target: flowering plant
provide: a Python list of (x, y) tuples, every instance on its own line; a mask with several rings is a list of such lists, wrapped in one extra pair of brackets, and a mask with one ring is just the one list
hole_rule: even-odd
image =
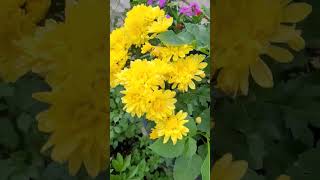
[[(178, 16), (186, 16), (178, 11), (180, 7), (175, 1), (169, 2), (159, 1), (159, 3), (148, 1), (149, 5), (139, 4), (132, 7), (126, 14), (123, 25), (113, 30), (110, 35), (110, 86), (115, 90), (111, 92), (118, 93), (121, 99), (118, 103), (123, 110), (133, 118), (137, 118), (143, 122), (141, 136), (149, 135), (149, 147), (153, 153), (173, 162), (174, 169), (167, 168), (172, 171), (174, 179), (194, 179), (202, 173), (203, 177), (209, 177), (209, 110), (210, 106), (209, 95), (209, 69), (207, 61), (210, 57), (209, 44), (210, 37), (208, 24), (201, 24), (193, 21), (185, 22), (177, 19)], [(193, 163), (198, 165), (197, 171), (183, 172), (185, 163), (189, 163), (191, 168)], [(117, 166), (121, 159), (113, 157), (111, 169), (121, 172)], [(128, 174), (121, 173), (110, 176), (114, 178), (125, 178)], [(199, 154), (197, 150), (200, 144), (205, 151)], [(111, 124), (111, 133), (118, 124)], [(184, 28), (177, 28), (179, 23)], [(111, 137), (111, 141), (118, 140)], [(204, 141), (199, 144), (200, 139)], [(116, 143), (115, 148), (120, 145)], [(113, 117), (118, 119), (117, 115)]]

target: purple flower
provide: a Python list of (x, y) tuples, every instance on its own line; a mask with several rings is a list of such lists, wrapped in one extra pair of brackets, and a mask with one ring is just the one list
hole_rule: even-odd
[(166, 17), (167, 18), (169, 19), (171, 16), (167, 14)]
[(187, 6), (185, 6), (181, 7), (179, 11), (180, 13), (190, 17), (193, 16), (197, 16), (201, 14), (202, 12), (200, 7), (198, 3), (196, 2), (192, 2)]
[(153, 4), (153, 0), (148, 0), (147, 3), (148, 5), (152, 5)]
[(165, 6), (166, 2), (166, 0), (159, 0), (159, 4), (160, 8), (163, 8)]

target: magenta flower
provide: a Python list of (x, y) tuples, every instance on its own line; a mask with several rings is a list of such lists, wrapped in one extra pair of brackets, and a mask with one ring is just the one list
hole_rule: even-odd
[(166, 2), (166, 0), (159, 0), (159, 4), (160, 8), (163, 8), (165, 6)]
[(197, 16), (201, 14), (202, 12), (200, 7), (198, 3), (196, 2), (192, 2), (187, 6), (185, 6), (181, 7), (179, 11), (180, 13), (190, 17), (193, 16)]

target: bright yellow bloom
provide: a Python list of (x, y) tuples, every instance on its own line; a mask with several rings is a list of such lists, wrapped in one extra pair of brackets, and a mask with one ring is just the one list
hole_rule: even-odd
[(201, 81), (201, 78), (205, 78), (205, 74), (203, 70), (207, 65), (207, 63), (201, 61), (205, 60), (205, 56), (203, 55), (192, 55), (188, 56), (184, 59), (180, 59), (172, 64), (174, 69), (171, 74), (171, 76), (168, 82), (173, 84), (172, 87), (173, 89), (177, 87), (177, 89), (183, 92), (189, 91), (188, 90), (188, 88), (195, 89), (195, 84), (192, 80)]
[(157, 120), (172, 114), (175, 108), (176, 99), (175, 98), (175, 92), (168, 90), (153, 90), (149, 88), (144, 88), (140, 86), (129, 86), (131, 87), (121, 92), (125, 95), (122, 97), (122, 101), (125, 105), (124, 110), (134, 116), (142, 117), (146, 113), (148, 120)]
[(150, 61), (137, 59), (137, 60), (132, 61), (130, 65), (130, 68), (126, 68), (120, 73), (118, 75), (119, 82), (127, 88), (128, 88), (132, 85), (136, 85), (134, 86), (140, 85), (141, 87), (154, 89), (158, 89), (159, 86), (164, 88), (165, 81), (167, 78), (168, 74), (171, 69), (170, 65), (160, 60), (155, 59), (155, 60)]
[(297, 51), (304, 48), (304, 41), (300, 35), (300, 31), (295, 29), (295, 24), (304, 19), (311, 11), (311, 6), (305, 3), (290, 3), (290, 1), (272, 0), (226, 0), (216, 4), (215, 10), (216, 10), (215, 16), (213, 21), (216, 35), (214, 41), (215, 54), (214, 55), (215, 63), (214, 67), (221, 70), (218, 76), (218, 87), (227, 93), (235, 94), (239, 92), (243, 94), (248, 94), (249, 79), (250, 75), (261, 87), (273, 87), (273, 79), (271, 71), (260, 57), (265, 54), (277, 61), (281, 63), (292, 62), (293, 56), (287, 49), (277, 46), (271, 43), (284, 43), (288, 44), (290, 48)]
[[(35, 62), (29, 60), (28, 54), (23, 52), (22, 48), (15, 42), (20, 40), (24, 36), (32, 35), (37, 27), (37, 23), (39, 23), (41, 19), (45, 17), (51, 2), (50, 0), (1, 0), (0, 19), (0, 78), (6, 81), (14, 81), (22, 75), (29, 71), (35, 64)], [(24, 4), (25, 8), (21, 8)]]
[(146, 118), (149, 120), (152, 120), (157, 121), (162, 119), (165, 118), (173, 113), (175, 109), (175, 105), (174, 105), (177, 101), (175, 98), (176, 93), (174, 91), (166, 90), (155, 90), (149, 97), (148, 101)]
[(118, 83), (116, 75), (122, 70), (126, 63), (128, 58), (128, 49), (130, 48), (131, 44), (132, 43), (128, 42), (128, 38), (126, 35), (125, 29), (123, 28), (119, 28), (114, 30), (113, 30), (111, 34), (110, 35), (110, 84), (111, 88), (115, 87)]
[[(158, 33), (166, 31), (172, 24), (173, 22), (173, 17), (167, 18), (166, 19), (165, 12), (158, 7), (147, 6), (143, 5), (137, 5), (132, 8), (127, 14), (126, 18), (124, 22), (124, 28), (125, 28), (129, 38), (132, 43), (139, 46), (143, 44), (148, 40), (153, 38)], [(150, 36), (148, 35), (151, 34)]]
[(189, 121), (187, 119), (186, 121), (187, 114), (186, 112), (180, 111), (176, 114), (173, 114), (157, 122), (155, 127), (152, 131), (149, 138), (154, 139), (159, 138), (163, 136), (164, 136), (164, 138), (163, 143), (167, 143), (170, 137), (172, 141), (174, 145), (175, 145), (178, 139), (180, 140), (185, 136), (186, 136), (189, 131), (189, 129), (183, 125)]
[(248, 163), (245, 161), (232, 161), (232, 159), (233, 159), (231, 154), (225, 154), (222, 158), (215, 162), (213, 169), (212, 167), (211, 176), (211, 180), (239, 180), (244, 176), (246, 172), (248, 167)]
[(180, 46), (163, 46), (165, 47), (159, 46), (154, 46), (151, 50), (151, 55), (152, 55), (159, 58), (164, 60), (168, 62), (171, 60), (176, 61), (180, 58), (183, 58), (194, 48), (190, 45), (182, 45)]

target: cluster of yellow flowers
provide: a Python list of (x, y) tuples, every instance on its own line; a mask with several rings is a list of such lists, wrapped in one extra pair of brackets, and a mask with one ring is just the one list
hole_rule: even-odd
[(246, 95), (248, 92), (249, 80), (250, 74), (256, 83), (263, 87), (273, 87), (273, 79), (272, 72), (261, 58), (260, 55), (267, 55), (281, 63), (287, 63), (293, 61), (293, 56), (291, 52), (285, 48), (276, 45), (276, 43), (286, 44), (292, 49), (298, 51), (304, 48), (305, 43), (301, 36), (301, 32), (296, 29), (296, 23), (302, 20), (310, 13), (312, 8), (309, 4), (301, 2), (291, 2), (291, 0), (225, 0), (212, 5), (215, 13), (213, 18), (214, 32), (213, 46), (214, 50), (214, 68), (220, 69), (218, 76), (218, 87), (227, 93), (236, 95), (238, 93)]
[[(174, 145), (180, 139), (187, 135), (189, 129), (184, 126), (187, 121), (187, 113), (182, 111), (175, 113), (176, 93), (175, 89), (182, 92), (187, 92), (189, 88), (194, 90), (196, 86), (194, 81), (201, 81), (205, 76), (203, 69), (208, 65), (204, 62), (205, 56), (197, 54), (187, 55), (193, 50), (192, 46), (186, 44), (177, 46), (169, 45), (164, 46), (158, 45), (151, 45), (149, 40), (155, 38), (158, 33), (166, 31), (171, 26), (173, 21), (171, 17), (166, 17), (165, 12), (158, 7), (154, 7), (142, 5), (139, 5), (132, 8), (128, 13), (124, 22), (124, 26), (113, 31), (110, 36), (111, 41), (111, 45), (110, 49), (111, 53), (110, 69), (111, 87), (114, 87), (120, 84), (124, 86), (122, 101), (125, 105), (124, 109), (133, 116), (141, 117), (145, 115), (147, 119), (156, 123), (150, 135), (151, 140), (164, 137), (163, 143), (167, 143), (170, 137)], [(135, 59), (131, 60), (129, 67), (125, 67), (127, 61), (130, 56), (128, 53), (131, 46), (140, 47), (143, 54), (148, 53), (155, 59), (150, 60), (144, 59)]]
[(35, 98), (50, 105), (49, 109), (40, 113), (37, 117), (39, 130), (51, 134), (48, 142), (44, 145), (43, 150), (52, 148), (51, 155), (53, 160), (63, 163), (68, 162), (70, 174), (76, 174), (83, 164), (92, 177), (97, 176), (100, 171), (107, 169), (109, 158), (108, 152), (109, 130), (107, 123), (108, 114), (108, 107), (106, 102), (108, 89), (107, 85), (108, 65), (104, 60), (107, 53), (107, 41), (108, 37), (106, 24), (108, 15), (105, 9), (109, 2), (105, 0), (66, 0), (65, 19), (62, 23), (48, 18), (43, 26), (36, 26), (39, 21), (45, 17), (51, 0), (6, 0), (1, 2), (0, 18), (9, 18), (0, 20), (1, 25), (0, 36), (0, 67), (1, 77), (9, 81), (13, 81), (30, 70), (41, 75), (53, 89), (48, 92), (34, 93)]

